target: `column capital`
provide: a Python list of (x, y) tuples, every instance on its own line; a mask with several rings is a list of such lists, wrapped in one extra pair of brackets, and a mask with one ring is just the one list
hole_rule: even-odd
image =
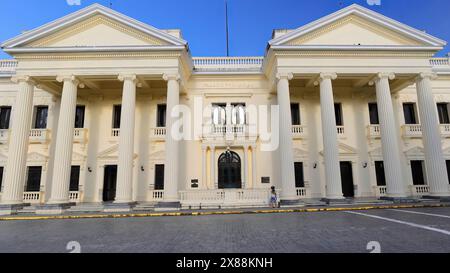
[(337, 73), (329, 72), (325, 72), (327, 73), (320, 73), (319, 77), (321, 81), (326, 80), (324, 79), (336, 80), (337, 78)]
[(25, 82), (30, 84), (33, 85), (37, 85), (36, 81), (31, 77), (29, 76), (15, 76), (11, 78), (11, 81), (15, 83)]
[(437, 78), (437, 74), (433, 72), (424, 72), (417, 75), (416, 80), (420, 80), (427, 79), (433, 80)]
[(281, 79), (292, 80), (293, 78), (293, 73), (287, 72), (289, 73), (278, 73), (276, 74), (276, 78), (278, 81), (283, 80)]
[(389, 72), (381, 72), (376, 74), (375, 79), (378, 80), (383, 79), (394, 80), (396, 76), (395, 73)]
[(136, 84), (138, 81), (136, 74), (119, 74), (118, 77), (119, 81), (123, 82), (126, 81), (131, 81)]
[(73, 82), (75, 84), (79, 84), (80, 82), (80, 81), (76, 76), (72, 75), (58, 75), (56, 78), (57, 81), (63, 83), (61, 82), (69, 81)]
[(176, 81), (180, 81), (181, 79), (181, 77), (179, 73), (165, 73), (164, 75), (163, 73), (163, 78), (165, 81), (169, 81), (173, 80)]

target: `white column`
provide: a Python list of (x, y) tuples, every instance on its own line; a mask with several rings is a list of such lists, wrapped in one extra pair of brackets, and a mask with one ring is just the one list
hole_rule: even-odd
[(403, 180), (399, 145), (398, 140), (398, 127), (395, 122), (395, 118), (390, 89), (389, 80), (395, 79), (395, 75), (391, 73), (379, 73), (375, 79), (377, 100), (380, 123), (382, 149), (384, 164), (386, 178), (387, 192), (387, 196), (393, 198), (406, 197), (405, 186)]
[(210, 188), (208, 187), (207, 178), (207, 146), (202, 146), (202, 186), (203, 184), (202, 188), (206, 189)]
[(322, 129), (324, 148), (325, 171), (327, 190), (326, 189), (327, 198), (332, 199), (343, 199), (342, 183), (341, 179), (337, 133), (336, 119), (335, 112), (332, 82), (338, 76), (334, 73), (322, 73), (320, 76), (320, 95), (321, 107)]
[(34, 82), (28, 77), (21, 77), (14, 79), (19, 86), (14, 107), (14, 112), (8, 155), (4, 184), (4, 188), (2, 196), (2, 204), (11, 205), (19, 205), (23, 203), (23, 194), (25, 182), (27, 156), (32, 116), (34, 88)]
[(175, 202), (179, 202), (178, 191), (178, 175), (179, 171), (178, 167), (179, 161), (179, 145), (178, 136), (173, 135), (177, 130), (174, 126), (177, 118), (172, 116), (172, 111), (175, 111), (177, 106), (179, 106), (180, 88), (179, 81), (181, 77), (177, 74), (164, 74), (164, 80), (168, 81), (167, 100), (167, 113), (166, 126), (167, 130), (166, 143), (166, 156), (164, 194), (164, 202), (170, 203)]
[(248, 166), (249, 168), (248, 161), (248, 149), (249, 147), (244, 145), (243, 147), (244, 151), (244, 177), (242, 181), (242, 188), (245, 189), (247, 188), (248, 182)]
[(255, 188), (257, 184), (257, 177), (256, 156), (256, 152), (257, 146), (255, 145), (253, 146), (252, 147), (252, 187)]
[(119, 75), (119, 80), (123, 81), (123, 89), (121, 113), (121, 120), (119, 144), (119, 156), (117, 180), (117, 187), (115, 203), (132, 203), (133, 168), (134, 162), (134, 145), (135, 123), (136, 88), (137, 80), (135, 75)]
[(292, 131), (292, 122), (290, 96), (289, 82), (293, 77), (292, 73), (280, 74), (277, 75), (278, 82), (277, 87), (277, 95), (279, 107), (279, 119), (280, 141), (280, 147), (279, 151), (282, 188), (281, 199), (286, 201), (295, 200), (297, 199), (295, 185), (295, 174), (294, 165)]
[(210, 173), (211, 177), (210, 178), (213, 185), (214, 189), (218, 190), (218, 179), (217, 181), (215, 172), (217, 164), (216, 163), (215, 150), (215, 146), (211, 146), (210, 149), (210, 169), (211, 167)]
[(73, 148), (74, 130), (77, 101), (77, 90), (79, 82), (74, 76), (65, 76), (56, 78), (59, 82), (63, 82), (63, 87), (58, 127), (56, 138), (56, 143), (54, 164), (50, 198), (48, 204), (65, 204), (69, 203), (69, 195)]
[(423, 140), (425, 152), (425, 158), (426, 172), (431, 196), (450, 196), (449, 187), (449, 180), (447, 174), (445, 160), (443, 155), (441, 137), (435, 101), (431, 84), (431, 79), (436, 76), (431, 73), (421, 73), (416, 81), (418, 101), (419, 111), (423, 134)]

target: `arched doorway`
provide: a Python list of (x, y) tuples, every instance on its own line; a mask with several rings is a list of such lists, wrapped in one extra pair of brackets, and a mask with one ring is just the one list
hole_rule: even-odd
[(219, 157), (218, 166), (218, 183), (219, 189), (238, 189), (242, 188), (241, 169), (241, 160), (238, 154), (232, 151), (228, 151), (224, 153)]

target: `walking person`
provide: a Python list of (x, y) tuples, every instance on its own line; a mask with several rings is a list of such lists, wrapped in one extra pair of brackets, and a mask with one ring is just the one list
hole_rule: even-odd
[(278, 198), (276, 190), (274, 186), (272, 186), (271, 189), (270, 200), (270, 204), (271, 208), (278, 208)]

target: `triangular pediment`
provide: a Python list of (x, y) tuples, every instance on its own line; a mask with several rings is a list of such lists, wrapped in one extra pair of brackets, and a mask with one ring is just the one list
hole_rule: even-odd
[(73, 152), (72, 157), (72, 161), (75, 162), (82, 162), (86, 160), (87, 156), (83, 154), (77, 152)]
[(354, 4), (337, 12), (292, 31), (287, 31), (287, 33), (270, 41), (269, 44), (274, 47), (279, 46), (296, 46), (308, 48), (315, 47), (319, 47), (327, 49), (347, 47), (359, 47), (363, 49), (366, 47), (378, 47), (381, 49), (384, 47), (394, 48), (399, 47), (429, 48), (431, 47), (440, 48), (446, 45), (446, 42), (430, 35), (389, 18), (361, 6)]
[(7, 48), (47, 48), (45, 47), (56, 48), (110, 47), (153, 46), (185, 46), (187, 43), (182, 39), (171, 34), (167, 31), (158, 29), (133, 19), (115, 11), (98, 4), (94, 4), (81, 10), (38, 28), (24, 33), (17, 37), (7, 41), (1, 46)]
[(48, 160), (48, 156), (41, 153), (35, 152), (33, 152), (28, 154), (27, 159), (28, 162), (46, 162)]
[(309, 156), (308, 152), (306, 150), (298, 148), (294, 148), (293, 151), (294, 158), (305, 158)]
[(150, 158), (154, 160), (161, 160), (165, 158), (166, 154), (166, 152), (162, 150), (161, 150), (150, 154)]
[[(339, 155), (344, 156), (348, 155), (349, 156), (356, 155), (358, 151), (353, 147), (350, 146), (343, 143), (338, 143), (338, 147)], [(323, 150), (319, 153), (323, 156), (324, 155), (324, 151)]]
[(417, 146), (416, 146), (409, 149), (404, 152), (407, 157), (422, 156), (424, 155), (424, 148)]
[(8, 158), (8, 156), (2, 153), (0, 153), (0, 162), (6, 162)]
[[(98, 154), (98, 159), (102, 160), (111, 159), (117, 159), (119, 156), (119, 144), (116, 144), (104, 150)], [(134, 158), (136, 158), (139, 156), (136, 154), (134, 154)]]

